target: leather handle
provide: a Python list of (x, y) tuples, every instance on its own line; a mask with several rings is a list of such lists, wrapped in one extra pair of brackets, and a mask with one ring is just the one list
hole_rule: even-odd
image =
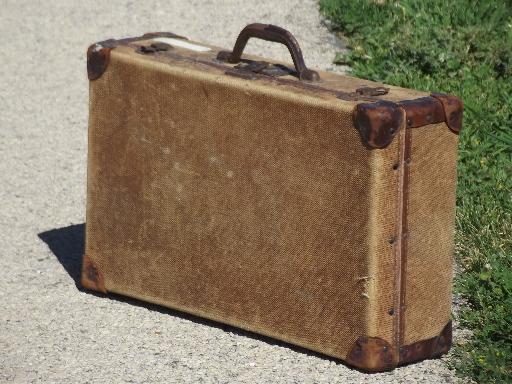
[(254, 23), (246, 26), (240, 33), (236, 41), (234, 48), (232, 52), (224, 51), (219, 52), (217, 59), (222, 61), (226, 61), (230, 63), (239, 63), (244, 49), (247, 43), (250, 38), (257, 38), (273, 42), (284, 44), (288, 49), (291, 55), (298, 76), (300, 80), (317, 81), (321, 79), (318, 72), (311, 70), (307, 68), (298, 42), (290, 32), (280, 27), (268, 24)]

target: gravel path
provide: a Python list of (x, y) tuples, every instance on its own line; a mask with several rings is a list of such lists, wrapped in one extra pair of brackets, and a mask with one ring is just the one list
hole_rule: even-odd
[[(83, 246), (85, 191), (87, 107), (87, 80), (85, 74), (85, 50), (90, 43), (108, 38), (138, 35), (148, 31), (167, 30), (229, 48), (240, 29), (249, 22), (269, 22), (285, 27), (294, 33), (301, 44), (308, 64), (316, 68), (330, 69), (337, 42), (321, 23), (315, 1), (144, 1), (98, 1), (56, 0), (51, 2), (2, 0), (0, 6), (0, 195), (2, 201), (0, 222), (0, 383), (198, 383), (448, 383), (453, 381), (452, 373), (439, 361), (430, 361), (398, 369), (391, 373), (366, 375), (337, 362), (261, 337), (172, 311), (117, 297), (106, 298), (79, 290), (76, 285)], [(250, 41), (249, 51), (288, 60), (287, 51), (279, 45)]]

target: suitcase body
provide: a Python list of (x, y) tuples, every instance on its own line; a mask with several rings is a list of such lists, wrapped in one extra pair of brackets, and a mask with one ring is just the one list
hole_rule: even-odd
[[(87, 289), (121, 294), (257, 332), (337, 358), (363, 370), (384, 371), (403, 364), (444, 354), (451, 345), (451, 294), (457, 146), (463, 104), (455, 97), (403, 89), (340, 75), (308, 70), (294, 37), (278, 27), (256, 24), (248, 26), (240, 35), (233, 51), (225, 51), (169, 33), (152, 33), (136, 38), (104, 41), (89, 47), (90, 108), (86, 230), (86, 246), (82, 270), (82, 283)], [(246, 40), (254, 37), (287, 44), (295, 65), (275, 63), (268, 59), (241, 56)]]

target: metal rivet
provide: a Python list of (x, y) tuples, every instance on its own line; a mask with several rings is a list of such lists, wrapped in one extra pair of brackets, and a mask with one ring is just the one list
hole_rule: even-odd
[(431, 122), (432, 120), (432, 115), (428, 114), (426, 117), (427, 122)]
[(392, 316), (393, 314), (394, 316), (394, 308), (391, 308), (388, 310), (388, 314)]
[(389, 132), (390, 134), (394, 134), (396, 130), (395, 128), (391, 127), (389, 130)]
[(405, 162), (408, 166), (411, 162), (411, 159), (410, 158), (406, 158), (405, 161)]
[(412, 126), (413, 122), (412, 119), (408, 118), (410, 119), (407, 119), (407, 124), (409, 127)]
[(391, 245), (392, 244), (395, 242), (395, 237), (393, 236), (389, 238), (388, 241)]
[(399, 168), (399, 164), (398, 163), (394, 163), (396, 164), (393, 164), (392, 168), (394, 169), (392, 170), (397, 170)]
[(384, 352), (387, 352), (388, 351), (388, 347), (386, 346), (384, 346), (383, 349)]

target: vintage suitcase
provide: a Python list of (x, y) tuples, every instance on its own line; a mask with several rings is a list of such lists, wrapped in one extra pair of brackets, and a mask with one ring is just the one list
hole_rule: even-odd
[[(451, 294), (457, 145), (463, 105), (455, 96), (428, 94), (307, 68), (296, 40), (288, 31), (272, 25), (251, 24), (240, 33), (233, 51), (225, 51), (169, 33), (150, 33), (141, 37), (106, 41), (92, 45), (87, 52), (90, 95), (86, 244), (81, 281), (85, 288), (105, 292), (113, 292), (176, 309), (269, 336), (340, 359), (365, 371), (380, 371), (446, 353), (451, 343)], [(294, 64), (288, 65), (252, 56), (241, 56), (247, 40), (254, 37), (287, 45)]]

